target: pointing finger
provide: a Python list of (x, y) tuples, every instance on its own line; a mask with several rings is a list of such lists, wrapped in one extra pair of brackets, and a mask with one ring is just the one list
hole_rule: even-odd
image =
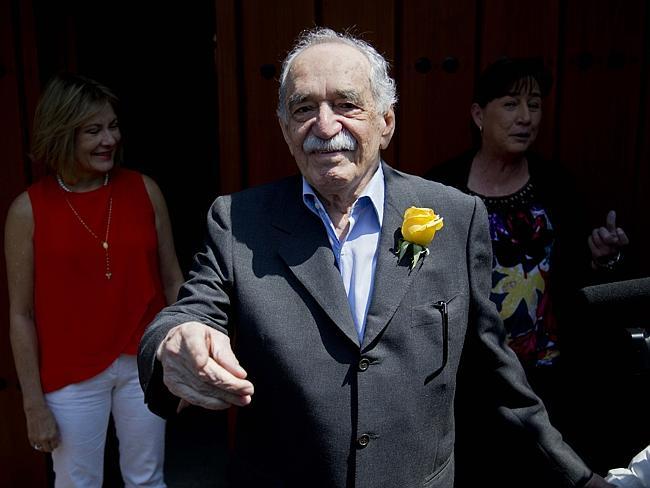
[(606, 220), (606, 224), (607, 230), (608, 230), (613, 233), (617, 232), (616, 231), (616, 213), (614, 210), (610, 210), (607, 215)]

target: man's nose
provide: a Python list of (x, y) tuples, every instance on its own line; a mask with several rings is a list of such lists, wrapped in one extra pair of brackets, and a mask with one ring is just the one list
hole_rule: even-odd
[(313, 134), (322, 139), (328, 139), (339, 133), (342, 127), (331, 107), (328, 103), (321, 103), (318, 108), (318, 114), (312, 128)]

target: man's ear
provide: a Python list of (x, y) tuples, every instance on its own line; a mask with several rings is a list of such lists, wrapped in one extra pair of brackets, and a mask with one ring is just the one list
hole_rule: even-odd
[(380, 149), (384, 150), (387, 148), (391, 140), (395, 130), (395, 114), (393, 108), (391, 107), (386, 114), (383, 115), (384, 125), (381, 136)]
[(478, 129), (482, 132), (483, 124), (483, 110), (476, 102), (471, 105), (470, 111), (472, 118)]
[(285, 141), (288, 147), (291, 154), (293, 155), (293, 152), (292, 145), (290, 142), (289, 134), (288, 123), (283, 122), (282, 118), (278, 115), (278, 121)]

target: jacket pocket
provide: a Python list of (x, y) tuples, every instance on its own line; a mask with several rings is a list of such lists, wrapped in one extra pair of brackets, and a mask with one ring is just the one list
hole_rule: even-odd
[(452, 453), (447, 460), (442, 464), (440, 468), (430, 475), (425, 478), (422, 487), (425, 488), (432, 488), (436, 487), (445, 488), (449, 488), (453, 486), (454, 472), (454, 456)]
[(438, 300), (422, 306), (413, 307), (411, 315), (411, 326), (413, 337), (418, 343), (423, 355), (421, 359), (426, 372), (425, 384), (429, 382), (443, 371), (448, 362), (449, 350), (450, 304), (455, 301), (460, 304), (461, 300), (455, 300), (459, 295), (457, 294), (446, 300)]

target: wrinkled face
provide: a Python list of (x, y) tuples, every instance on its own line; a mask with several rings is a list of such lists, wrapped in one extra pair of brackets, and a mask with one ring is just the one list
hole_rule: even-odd
[(95, 115), (87, 120), (77, 131), (75, 138), (75, 148), (76, 170), (79, 177), (91, 177), (108, 172), (113, 168), (115, 153), (121, 138), (118, 122), (112, 107), (108, 104)]
[(477, 126), (483, 127), (481, 139), (483, 148), (496, 153), (521, 154), (528, 150), (531, 145), (536, 139), (542, 114), (541, 95), (538, 83), (534, 82), (529, 89), (511, 93), (505, 96), (490, 101), (485, 107), (481, 108), (476, 103), (472, 107), (472, 115)]
[(385, 115), (376, 112), (369, 79), (370, 65), (364, 55), (353, 47), (337, 43), (328, 43), (309, 47), (294, 60), (287, 79), (287, 123), (280, 121), (285, 140), (303, 176), (322, 195), (343, 195), (363, 188), (372, 176), (380, 161), (380, 150), (388, 146), (394, 130), (394, 114), (391, 108)]

